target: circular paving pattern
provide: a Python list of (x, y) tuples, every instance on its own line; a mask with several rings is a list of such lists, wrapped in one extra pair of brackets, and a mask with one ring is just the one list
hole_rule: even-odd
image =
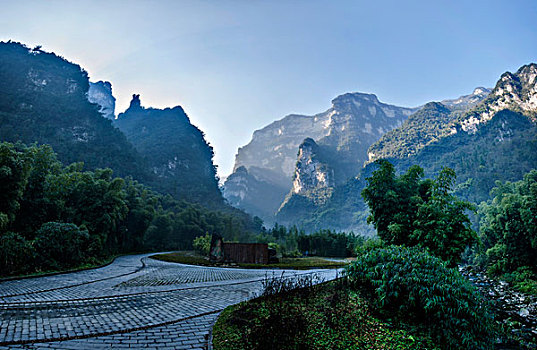
[[(0, 282), (0, 349), (17, 348), (33, 349), (38, 348), (74, 349), (97, 348), (120, 348), (124, 347), (174, 349), (206, 348), (210, 329), (220, 311), (225, 307), (257, 296), (262, 288), (261, 281), (272, 273), (265, 270), (252, 270), (221, 268), (199, 267), (156, 261), (145, 255), (119, 257), (111, 265), (98, 269), (46, 277)], [(285, 271), (287, 278), (309, 273), (322, 274), (325, 279), (335, 278), (335, 270), (318, 270), (314, 271)]]

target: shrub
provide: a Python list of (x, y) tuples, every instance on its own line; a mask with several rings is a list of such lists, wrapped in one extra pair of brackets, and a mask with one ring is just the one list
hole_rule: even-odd
[(352, 286), (358, 287), (371, 298), (375, 307), (383, 314), (389, 317), (395, 315), (412, 325), (424, 328), (437, 343), (446, 349), (487, 349), (492, 348), (494, 337), (493, 318), (484, 299), (468, 281), (455, 269), (447, 268), (445, 262), (416, 247), (412, 248), (390, 246), (385, 248), (375, 249), (360, 257), (347, 268), (347, 275)]
[(211, 243), (212, 236), (208, 233), (207, 232), (204, 236), (200, 236), (196, 237), (193, 241), (193, 248), (199, 253), (205, 256), (209, 256)]
[(85, 260), (89, 237), (88, 231), (82, 230), (76, 225), (69, 223), (48, 222), (42, 225), (36, 234), (34, 245), (37, 256), (37, 263), (44, 269), (58, 269), (77, 266)]
[(27, 273), (32, 265), (34, 255), (34, 250), (30, 243), (22, 236), (13, 232), (7, 232), (7, 233), (0, 235), (0, 271), (2, 271), (0, 275), (8, 275)]

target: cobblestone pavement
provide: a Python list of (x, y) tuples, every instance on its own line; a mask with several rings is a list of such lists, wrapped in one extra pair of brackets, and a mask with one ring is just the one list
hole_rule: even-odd
[(147, 255), (121, 256), (110, 265), (102, 268), (74, 273), (4, 282), (0, 283), (0, 349), (91, 349), (114, 348), (203, 349), (208, 347), (208, 335), (220, 311), (227, 306), (256, 297), (262, 288), (261, 280), (273, 275), (291, 278), (306, 274), (316, 274), (326, 280), (335, 278), (335, 270), (288, 271), (252, 270), (221, 268), (199, 267), (163, 262), (151, 259)]

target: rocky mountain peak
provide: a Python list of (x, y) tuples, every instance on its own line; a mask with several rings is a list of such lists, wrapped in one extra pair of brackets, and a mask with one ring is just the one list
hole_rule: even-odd
[(348, 93), (339, 96), (332, 100), (333, 108), (340, 110), (346, 110), (352, 108), (356, 102), (362, 102), (362, 103), (379, 105), (380, 102), (375, 94), (371, 94), (358, 92)]
[(472, 93), (472, 95), (485, 96), (486, 96), (491, 93), (491, 89), (483, 87), (476, 87)]
[(140, 110), (144, 109), (141, 105), (140, 95), (138, 94), (133, 94), (132, 97), (128, 110), (134, 111), (136, 110)]
[(474, 107), (480, 103), (485, 100), (492, 90), (488, 88), (482, 87), (476, 87), (471, 94), (461, 96), (455, 99), (450, 99), (441, 101), (441, 103), (448, 107), (452, 109), (461, 110), (467, 110)]
[(478, 107), (469, 113), (460, 121), (460, 125), (463, 130), (470, 133), (475, 133), (479, 125), (487, 122), (494, 117), (496, 113), (502, 110), (507, 109), (520, 112), (528, 117), (533, 121), (537, 121), (537, 64), (532, 63), (523, 66), (515, 73), (507, 72), (503, 74), (490, 94)]

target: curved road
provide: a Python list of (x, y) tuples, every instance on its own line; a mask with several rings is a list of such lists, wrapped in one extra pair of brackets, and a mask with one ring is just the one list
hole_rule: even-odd
[(149, 254), (120, 257), (108, 266), (97, 269), (45, 277), (0, 282), (0, 349), (88, 349), (133, 348), (156, 349), (208, 349), (209, 333), (220, 311), (226, 307), (257, 296), (262, 288), (261, 281), (268, 276), (282, 276), (289, 278), (306, 274), (315, 274), (325, 280), (334, 279), (336, 270), (283, 271), (279, 270), (254, 270), (202, 267), (162, 262), (149, 258)]

